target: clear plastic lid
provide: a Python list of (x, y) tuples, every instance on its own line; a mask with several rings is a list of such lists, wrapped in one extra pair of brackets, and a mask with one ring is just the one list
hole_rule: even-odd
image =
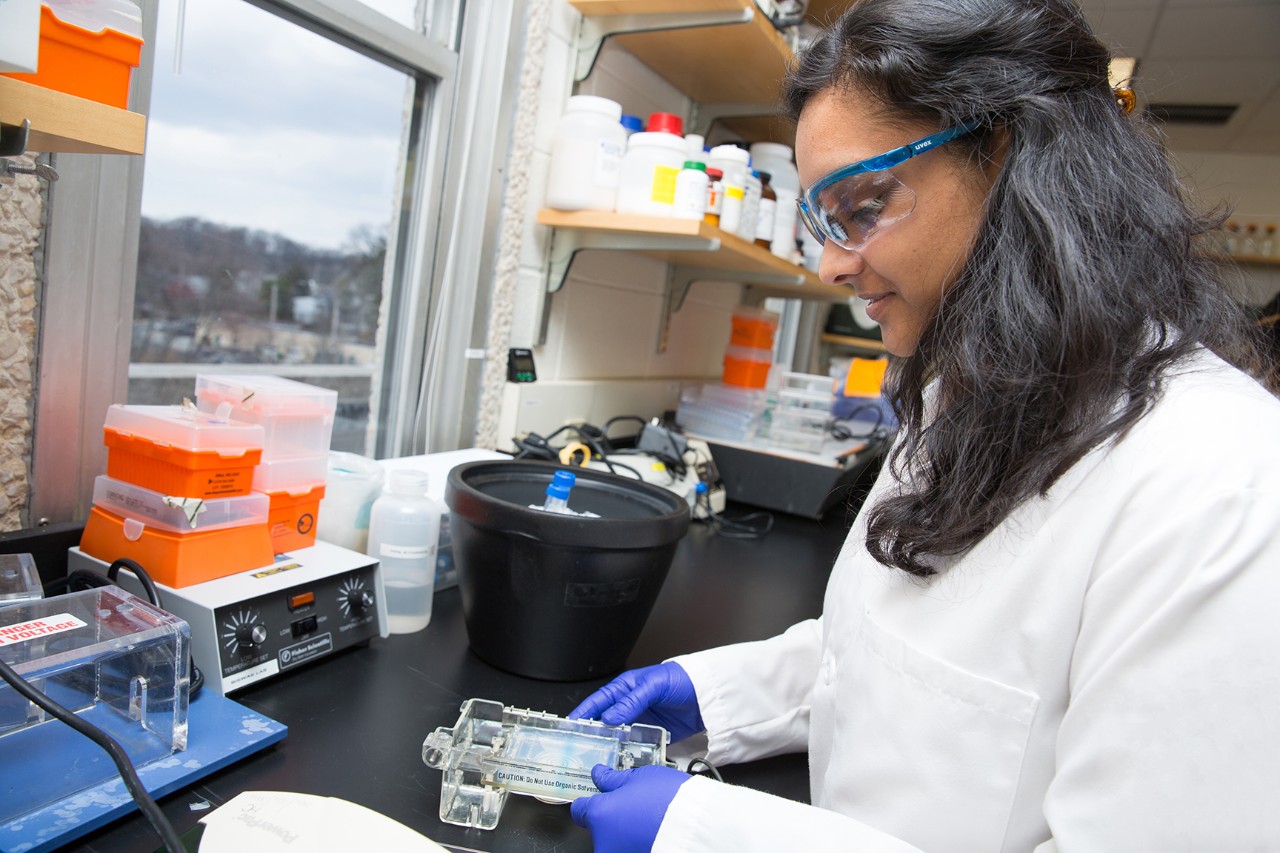
[(269, 496), (259, 493), (228, 498), (206, 499), (171, 496), (103, 475), (96, 478), (93, 499), (94, 504), (116, 515), (141, 521), (146, 525), (178, 533), (213, 530), (267, 522), (270, 506)]
[(320, 413), (333, 414), (336, 410), (337, 392), (278, 376), (263, 374), (244, 375), (198, 375), (196, 381), (196, 394), (199, 407), (206, 411), (214, 411), (221, 403), (230, 403), (233, 413), (249, 413), (262, 416), (310, 416)]
[(836, 397), (831, 392), (817, 392), (803, 389), (787, 388), (779, 388), (777, 392), (778, 404), (778, 409), (790, 409), (819, 410), (830, 411)]
[(99, 32), (108, 28), (135, 38), (142, 38), (142, 16), (140, 7), (131, 0), (43, 0), (57, 18), (67, 24), (94, 32)]
[(731, 345), (726, 348), (724, 356), (727, 359), (761, 363), (772, 363), (772, 350)]
[(239, 456), (250, 450), (261, 450), (264, 445), (264, 431), (260, 425), (231, 420), (224, 415), (200, 411), (192, 406), (173, 406), (112, 404), (109, 408), (104, 426), (117, 432), (149, 440), (159, 444), (195, 451), (213, 451), (229, 456)]
[(33, 601), (43, 598), (43, 592), (36, 565), (30, 553), (0, 555), (0, 606), (23, 601)]
[(326, 485), (328, 473), (328, 457), (326, 453), (308, 456), (299, 456), (264, 459), (254, 468), (252, 488), (258, 491), (275, 493), (287, 492), (293, 495), (305, 494), (318, 486), (322, 487)]
[(797, 372), (781, 372), (780, 379), (780, 389), (791, 389), (824, 395), (829, 398), (834, 395), (835, 381), (832, 377), (825, 375), (797, 373)]

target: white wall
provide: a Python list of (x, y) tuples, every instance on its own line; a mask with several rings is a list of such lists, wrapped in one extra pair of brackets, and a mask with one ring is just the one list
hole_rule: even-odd
[[(1255, 223), (1261, 227), (1269, 223), (1280, 226), (1280, 155), (1222, 153), (1199, 151), (1173, 151), (1173, 155), (1188, 185), (1194, 189), (1196, 199), (1202, 208), (1211, 209), (1224, 202), (1231, 210), (1231, 218), (1240, 224)], [(1255, 305), (1265, 304), (1280, 291), (1280, 266), (1245, 265), (1241, 267), (1240, 294), (1245, 301)]]

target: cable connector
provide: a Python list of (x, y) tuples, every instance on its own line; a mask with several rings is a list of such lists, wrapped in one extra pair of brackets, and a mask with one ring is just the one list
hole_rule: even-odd
[(660, 457), (669, 457), (681, 462), (688, 448), (687, 439), (682, 435), (664, 426), (656, 418), (644, 424), (638, 437), (636, 446), (638, 450)]

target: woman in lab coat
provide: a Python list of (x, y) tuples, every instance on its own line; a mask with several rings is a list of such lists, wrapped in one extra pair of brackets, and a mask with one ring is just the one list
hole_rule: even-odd
[(803, 54), (784, 87), (796, 128), (803, 218), (824, 246), (819, 276), (865, 300), (895, 360), (887, 388), (903, 426), (886, 467), (851, 531), (829, 581), (822, 615), (769, 640), (710, 650), (625, 674), (586, 699), (573, 715), (665, 724), (677, 739), (705, 730), (709, 762), (730, 763), (808, 749), (812, 806), (660, 767), (595, 772), (600, 794), (573, 803), (573, 818), (591, 830), (597, 849), (975, 851), (1280, 849), (1280, 523), (1280, 402), (1250, 376), (1250, 343), (1213, 262), (1200, 253), (1198, 239), (1216, 224), (1191, 212), (1158, 140), (1108, 82), (1108, 54), (1071, 0), (861, 0)]

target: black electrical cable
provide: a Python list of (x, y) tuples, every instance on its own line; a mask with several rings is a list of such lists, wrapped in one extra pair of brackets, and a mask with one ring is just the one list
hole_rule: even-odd
[(126, 558), (120, 558), (111, 563), (106, 573), (107, 579), (114, 584), (117, 580), (121, 568), (127, 569), (135, 575), (151, 603), (157, 607), (162, 607), (159, 593), (148, 573), (136, 561)]
[[(703, 757), (696, 757), (689, 762), (686, 767), (686, 772), (692, 775), (704, 775), (709, 774), (718, 781), (723, 782), (723, 777), (717, 768)], [(697, 769), (699, 765), (706, 768), (705, 772)]]
[(172, 853), (184, 853), (185, 849), (176, 831), (144, 787), (133, 765), (123, 747), (107, 733), (80, 718), (75, 714), (33, 687), (5, 662), (0, 658), (0, 677), (22, 696), (54, 717), (91, 740), (107, 752), (115, 764), (121, 777), (134, 800), (160, 837), (164, 846)]
[[(872, 403), (864, 403), (858, 405), (845, 417), (835, 420), (828, 429), (830, 433), (836, 440), (866, 439), (872, 442), (877, 442), (887, 437), (890, 431), (884, 426), (884, 411), (880, 406)], [(865, 433), (855, 434), (851, 427), (858, 414), (865, 411), (870, 411), (874, 416), (874, 420)]]
[(591, 451), (591, 459), (598, 459), (610, 473), (620, 476), (619, 469), (629, 472), (635, 479), (643, 481), (643, 476), (638, 470), (628, 465), (610, 460), (604, 432), (590, 424), (567, 424), (545, 437), (532, 432), (522, 437), (511, 439), (518, 450), (514, 458), (521, 459), (535, 459), (554, 462), (559, 462), (559, 451), (550, 444), (552, 440), (563, 433), (571, 430), (578, 435), (584, 445)]
[(774, 523), (774, 515), (764, 511), (753, 512), (736, 518), (730, 518), (715, 512), (712, 507), (709, 492), (704, 492), (697, 499), (705, 514), (705, 518), (711, 525), (716, 534), (726, 538), (749, 540), (761, 539), (771, 531)]
[(612, 446), (611, 440), (609, 438), (610, 429), (614, 423), (625, 421), (638, 422), (641, 426), (641, 430), (629, 438), (633, 440), (638, 440), (639, 435), (647, 421), (642, 417), (635, 415), (622, 415), (613, 417), (607, 420), (602, 428), (602, 432), (607, 445)]
[[(53, 590), (65, 588), (69, 591), (76, 591), (114, 584), (121, 568), (126, 568), (136, 576), (151, 603), (158, 608), (164, 609), (158, 590), (147, 572), (137, 562), (123, 557), (112, 563), (105, 577), (99, 573), (83, 570), (74, 570), (65, 578), (56, 580), (44, 586), (46, 596)], [(192, 659), (190, 663), (190, 681), (188, 691), (188, 701), (194, 699), (202, 689), (206, 680), (202, 672)]]

